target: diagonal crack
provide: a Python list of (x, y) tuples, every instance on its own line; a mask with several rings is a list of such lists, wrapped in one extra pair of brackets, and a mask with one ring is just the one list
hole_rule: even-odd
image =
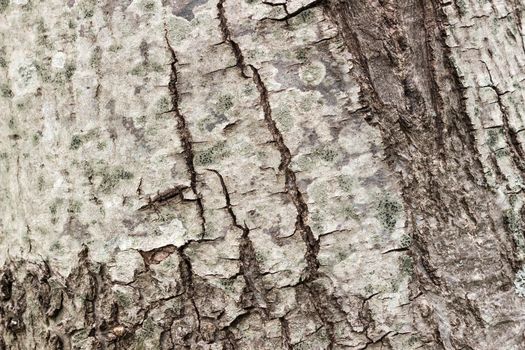
[(325, 6), (326, 0), (315, 0), (303, 6), (292, 12), (288, 12), (287, 8), (286, 3), (282, 4), (275, 4), (278, 5), (282, 5), (286, 13), (286, 15), (282, 17), (278, 18), (274, 18), (266, 17), (261, 20), (269, 20), (281, 22), (286, 22), (290, 19), (302, 14), (304, 12), (310, 9), (321, 6)]
[[(300, 232), (307, 249), (305, 256), (307, 263), (307, 267), (303, 277), (306, 281), (314, 278), (317, 273), (319, 265), (317, 259), (317, 255), (319, 251), (319, 242), (315, 238), (311, 229), (306, 222), (308, 221), (308, 208), (305, 202), (297, 184), (295, 173), (290, 169), (290, 165), (292, 157), (289, 148), (285, 145), (283, 137), (274, 120), (273, 121), (268, 91), (258, 71), (253, 65), (249, 65), (252, 72), (252, 78), (259, 92), (260, 98), (260, 103), (263, 109), (265, 121), (274, 141), (276, 144), (281, 156), (281, 162), (279, 168), (285, 175), (285, 186), (298, 212), (296, 220), (296, 231)], [(237, 60), (237, 64), (244, 76), (246, 76), (245, 71), (247, 67), (241, 50), (238, 44), (233, 41), (231, 35), (224, 7), (225, 0), (219, 0), (217, 7), (219, 11), (219, 16), (221, 31), (223, 35), (223, 39), (231, 45)], [(317, 0), (307, 6), (316, 6), (323, 3)]]
[(288, 194), (291, 198), (297, 210), (297, 214), (295, 226), (297, 231), (301, 232), (301, 236), (306, 245), (307, 250), (305, 254), (305, 258), (307, 262), (307, 268), (305, 269), (303, 279), (307, 281), (313, 280), (317, 275), (319, 264), (317, 257), (319, 250), (319, 242), (315, 237), (310, 227), (307, 223), (308, 219), (308, 207), (298, 186), (295, 173), (290, 168), (292, 157), (289, 149), (284, 142), (283, 136), (272, 117), (272, 112), (270, 104), (268, 91), (258, 71), (254, 66), (250, 65), (253, 75), (254, 82), (259, 92), (260, 98), (260, 103), (263, 109), (265, 122), (281, 155), (281, 162), (278, 168), (285, 173), (285, 186)]
[(158, 205), (162, 206), (167, 203), (176, 198), (182, 198), (182, 191), (188, 186), (178, 185), (174, 187), (158, 193), (157, 195), (152, 198), (149, 198), (148, 203), (140, 207), (138, 210), (141, 211), (154, 208)]
[[(319, 243), (308, 224), (308, 207), (298, 186), (296, 176), (290, 166), (292, 158), (291, 152), (284, 142), (283, 136), (272, 117), (272, 110), (270, 105), (268, 89), (264, 83), (259, 72), (253, 65), (245, 63), (241, 48), (232, 38), (229, 28), (224, 7), (224, 0), (219, 0), (218, 6), (220, 25), (224, 41), (228, 42), (231, 46), (237, 61), (236, 65), (241, 71), (243, 77), (247, 77), (245, 70), (249, 67), (252, 73), (252, 79), (259, 93), (259, 102), (263, 110), (264, 117), (267, 127), (280, 154), (281, 159), (279, 170), (284, 172), (285, 180), (285, 189), (295, 206), (297, 213), (295, 231), (299, 231), (306, 247), (305, 258), (307, 265), (302, 274), (301, 279), (305, 286), (310, 292), (313, 287), (308, 285), (319, 276), (319, 263), (317, 257), (320, 248)], [(330, 321), (330, 317), (326, 317), (327, 313), (315, 308), (329, 336), (329, 350), (334, 347), (334, 323)], [(226, 199), (228, 210), (235, 226), (243, 230), (243, 237), (248, 238), (248, 228), (239, 224), (232, 210), (228, 192), (221, 175), (215, 171), (220, 179)], [(256, 262), (255, 255), (251, 241), (244, 239), (240, 249), (242, 253), (241, 260), (246, 260), (246, 254), (251, 254), (247, 263)], [(310, 8), (324, 4), (324, 0), (315, 0), (314, 2), (288, 15), (284, 20), (291, 18)], [(281, 324), (285, 333), (282, 341), (290, 347), (287, 331), (287, 322)], [(244, 273), (248, 271), (258, 271), (256, 265), (251, 267), (248, 263), (243, 269)], [(323, 288), (319, 288), (318, 293), (328, 296), (328, 291)]]
[(506, 140), (510, 150), (512, 154), (511, 158), (519, 170), (523, 173), (525, 173), (525, 154), (517, 136), (517, 132), (513, 130), (510, 124), (509, 119), (508, 111), (503, 101), (502, 97), (506, 92), (500, 90), (497, 86), (494, 81), (490, 70), (488, 66), (485, 61), (481, 60), (481, 62), (484, 66), (487, 72), (489, 79), (490, 83), (487, 87), (492, 89), (496, 95), (497, 100), (496, 102), (501, 113), (503, 125), (502, 125)]
[(184, 156), (188, 170), (190, 174), (190, 186), (196, 198), (197, 207), (201, 221), (201, 238), (204, 238), (206, 230), (205, 228), (206, 222), (204, 215), (204, 208), (201, 195), (198, 191), (197, 186), (197, 175), (194, 164), (194, 155), (192, 141), (192, 136), (188, 127), (184, 115), (180, 112), (179, 104), (178, 77), (177, 65), (178, 61), (175, 51), (169, 42), (167, 29), (165, 33), (165, 38), (167, 45), (172, 57), (171, 68), (171, 72), (169, 84), (169, 88), (172, 98), (173, 111), (177, 121), (177, 127), (183, 148)]

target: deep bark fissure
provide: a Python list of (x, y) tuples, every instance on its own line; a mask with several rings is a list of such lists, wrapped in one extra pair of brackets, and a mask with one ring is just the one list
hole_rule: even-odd
[(300, 15), (306, 11), (320, 6), (324, 6), (326, 4), (326, 0), (313, 0), (313, 1), (305, 5), (290, 13), (288, 10), (286, 3), (280, 4), (274, 4), (276, 5), (280, 5), (284, 8), (286, 15), (282, 17), (278, 18), (264, 18), (261, 20), (270, 20), (280, 22), (288, 22), (288, 20)]
[(241, 50), (239, 45), (233, 40), (229, 27), (224, 6), (226, 0), (219, 0), (217, 4), (219, 23), (221, 24), (219, 25), (221, 32), (223, 41), (228, 44), (231, 48), (233, 52), (234, 56), (236, 60), (236, 65), (239, 69), (243, 78), (248, 78), (245, 71), (246, 67), (244, 57)]
[[(192, 136), (184, 116), (180, 110), (179, 105), (178, 76), (177, 66), (178, 60), (176, 53), (169, 41), (167, 30), (165, 36), (167, 46), (171, 54), (172, 60), (170, 64), (171, 70), (171, 74), (169, 84), (169, 88), (172, 98), (173, 114), (174, 112), (177, 122), (177, 128), (183, 148), (186, 165), (190, 174), (190, 186), (196, 198), (198, 213), (201, 220), (201, 238), (204, 238), (206, 231), (205, 227), (206, 223), (201, 195), (198, 191), (197, 186), (197, 175), (194, 164), (194, 155), (192, 141)], [(200, 313), (195, 300), (194, 276), (191, 261), (185, 252), (185, 248), (189, 245), (185, 244), (177, 249), (180, 260), (179, 266), (181, 278), (186, 293), (191, 302), (193, 308), (197, 318), (197, 329), (200, 334), (201, 328), (201, 320)]]
[[(474, 248), (465, 237), (466, 231), (488, 239), (498, 238), (499, 233), (490, 225), (491, 219), (478, 213), (485, 210), (480, 202), (480, 198), (492, 196), (484, 176), (480, 153), (475, 138), (462, 83), (453, 61), (451, 48), (446, 45), (446, 34), (444, 26), (446, 15), (439, 10), (440, 4), (434, 2), (411, 14), (410, 21), (415, 22), (419, 18), (425, 24), (426, 40), (422, 43), (419, 37), (410, 41), (405, 28), (397, 22), (404, 4), (389, 1), (365, 3), (332, 1), (330, 8), (330, 15), (341, 30), (346, 46), (357, 58), (354, 72), (363, 92), (362, 97), (365, 104), (370, 106), (373, 113), (382, 117), (382, 121), (370, 125), (378, 124), (384, 141), (388, 163), (402, 168), (401, 176), (403, 183), (402, 195), (407, 215), (407, 226), (414, 240), (408, 251), (411, 256), (418, 259), (416, 274), (412, 280), (414, 288), (422, 288), (426, 297), (445, 308), (447, 313), (463, 313), (465, 323), (476, 322), (477, 318), (475, 313), (450, 300), (450, 293), (455, 293), (455, 284), (446, 279), (442, 279), (436, 271), (443, 273), (444, 269), (438, 265), (441, 261), (445, 266), (450, 266), (462, 258), (451, 243), (461, 240), (465, 247)], [(378, 17), (381, 22), (378, 26), (386, 32), (379, 37), (369, 35), (362, 20), (367, 11), (374, 11), (372, 17)], [(394, 92), (396, 83), (403, 88), (404, 96), (399, 101), (378, 93), (374, 87), (374, 78), (377, 83), (389, 84)], [(430, 331), (450, 321), (436, 314), (424, 317), (428, 326), (421, 326), (420, 330)], [(412, 52), (426, 52), (430, 57), (423, 69), (411, 60)], [(467, 291), (474, 283), (467, 275), (454, 269), (455, 276), (462, 279)], [(378, 65), (376, 57), (388, 57), (393, 74)], [(396, 122), (404, 112), (411, 128), (396, 128)], [(464, 195), (452, 189), (458, 181), (469, 185)], [(434, 119), (422, 100), (426, 95), (438, 117)], [(415, 78), (423, 79), (422, 86), (430, 86), (429, 92), (410, 83)], [(454, 224), (459, 212), (468, 224), (468, 228)], [(457, 345), (466, 346), (464, 335), (458, 332)], [(489, 249), (479, 252), (491, 260), (495, 255)], [(395, 40), (408, 43), (398, 47), (384, 43)], [(444, 248), (452, 253), (445, 256), (439, 253)], [(426, 28), (426, 23), (432, 23), (432, 33)], [(453, 335), (448, 334), (445, 342), (450, 342)], [(465, 295), (456, 294), (457, 299), (464, 299)], [(442, 341), (434, 337), (436, 347)], [(400, 130), (405, 132), (404, 138), (400, 138)], [(378, 41), (383, 42), (384, 48), (377, 45)], [(411, 306), (417, 316), (417, 306)], [(381, 72), (390, 79), (382, 78)], [(418, 217), (425, 218), (418, 222)], [(439, 234), (445, 232), (447, 237)], [(407, 154), (411, 157), (400, 156)]]
[(148, 203), (142, 206), (137, 210), (141, 211), (156, 208), (166, 204), (175, 198), (179, 198), (183, 199), (182, 195), (182, 191), (189, 187), (180, 185), (166, 190), (159, 193), (153, 197), (148, 198)]
[(296, 231), (299, 231), (307, 249), (305, 256), (307, 263), (307, 268), (304, 272), (303, 280), (308, 281), (314, 280), (317, 275), (319, 264), (317, 257), (319, 250), (319, 242), (315, 237), (311, 228), (307, 223), (308, 219), (308, 207), (298, 186), (295, 173), (290, 167), (292, 156), (290, 151), (284, 142), (283, 136), (272, 117), (272, 113), (268, 91), (258, 71), (254, 66), (250, 65), (253, 75), (254, 82), (259, 92), (261, 106), (263, 110), (264, 118), (268, 129), (279, 151), (281, 158), (279, 169), (284, 172), (285, 180), (285, 186), (288, 194), (292, 200), (297, 211), (296, 224)]
[(509, 122), (509, 118), (507, 108), (504, 104), (502, 98), (509, 91), (501, 91), (494, 82), (492, 75), (486, 62), (481, 61), (486, 69), (489, 79), (490, 83), (487, 87), (493, 90), (496, 96), (496, 102), (500, 111), (503, 124), (502, 125), (505, 137), (511, 153), (511, 157), (516, 167), (520, 170), (522, 174), (525, 174), (525, 155), (522, 147), (517, 137), (517, 132), (513, 130)]
[(201, 238), (204, 238), (206, 231), (206, 220), (204, 214), (204, 208), (201, 195), (198, 190), (197, 185), (197, 174), (194, 163), (194, 157), (192, 136), (186, 121), (186, 119), (180, 110), (179, 105), (178, 76), (177, 65), (178, 61), (176, 53), (169, 41), (167, 31), (165, 32), (165, 38), (172, 60), (170, 64), (171, 70), (171, 74), (169, 84), (169, 88), (172, 98), (171, 100), (174, 114), (177, 122), (177, 129), (179, 133), (180, 139), (183, 149), (184, 156), (187, 168), (190, 174), (190, 186), (196, 198), (196, 202), (199, 216), (201, 220)]
[[(285, 144), (283, 136), (272, 117), (272, 113), (269, 98), (269, 93), (261, 77), (257, 68), (250, 64), (246, 66), (241, 48), (235, 42), (232, 37), (224, 7), (224, 0), (220, 0), (217, 6), (219, 11), (220, 28), (223, 35), (223, 39), (231, 44), (239, 67), (243, 73), (246, 67), (250, 68), (252, 72), (252, 78), (256, 86), (259, 93), (259, 102), (263, 110), (264, 118), (267, 127), (280, 154), (281, 158), (279, 169), (284, 172), (285, 178), (285, 185), (287, 192), (295, 206), (298, 213), (296, 219), (296, 231), (299, 231), (307, 249), (305, 256), (308, 266), (304, 274), (304, 280), (308, 281), (314, 279), (320, 264), (317, 260), (317, 255), (319, 251), (319, 242), (315, 237), (311, 229), (307, 223), (308, 219), (308, 207), (298, 186), (295, 173), (290, 168), (292, 157), (290, 150)], [(323, 3), (316, 0), (309, 7), (316, 6)]]
[(262, 287), (258, 286), (261, 275), (256, 256), (255, 250), (252, 242), (249, 237), (250, 231), (246, 224), (240, 225), (232, 206), (229, 192), (223, 176), (216, 170), (212, 169), (207, 169), (216, 174), (220, 182), (222, 191), (225, 198), (226, 208), (234, 226), (241, 230), (241, 243), (239, 247), (239, 259), (241, 263), (241, 273), (249, 290), (255, 297), (258, 305), (256, 305), (267, 312), (268, 303), (266, 299), (265, 293)]
[[(232, 38), (224, 7), (224, 0), (220, 0), (217, 6), (219, 11), (220, 27), (224, 40), (230, 43), (237, 61), (237, 65), (245, 78), (245, 69), (250, 68), (253, 81), (259, 93), (259, 103), (263, 111), (264, 120), (281, 157), (279, 168), (284, 174), (286, 192), (292, 201), (297, 211), (295, 226), (295, 232), (299, 232), (306, 247), (305, 258), (307, 265), (302, 274), (302, 282), (311, 296), (312, 290), (311, 282), (320, 276), (319, 271), (319, 263), (317, 257), (320, 248), (318, 239), (316, 239), (311, 228), (307, 223), (308, 219), (308, 207), (298, 186), (296, 176), (290, 166), (292, 159), (291, 151), (286, 145), (282, 134), (272, 116), (272, 112), (268, 90), (257, 68), (251, 64), (246, 64), (240, 46)], [(334, 325), (330, 319), (331, 315), (318, 303), (314, 297), (311, 301), (328, 335), (329, 341), (328, 348), (332, 349), (334, 345)], [(320, 1), (317, 0), (289, 15), (289, 19), (315, 6), (324, 4), (324, 0)], [(319, 286), (317, 292), (326, 295), (327, 300), (331, 298), (323, 287)], [(244, 235), (245, 228), (241, 226)]]
[(280, 317), (279, 319), (281, 326), (281, 330), (282, 336), (281, 334), (283, 344), (282, 344), (284, 348), (289, 350), (293, 349), (293, 348), (290, 342), (290, 331), (289, 324), (285, 317)]

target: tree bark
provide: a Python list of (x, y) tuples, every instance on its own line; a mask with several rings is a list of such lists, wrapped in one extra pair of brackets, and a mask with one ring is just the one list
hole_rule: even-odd
[(214, 1), (104, 0), (0, 0), (0, 349), (525, 349), (525, 217), (524, 200), (525, 150), (523, 146), (525, 59), (522, 22), (525, 3), (519, 0), (291, 0), (287, 1), (221, 0)]

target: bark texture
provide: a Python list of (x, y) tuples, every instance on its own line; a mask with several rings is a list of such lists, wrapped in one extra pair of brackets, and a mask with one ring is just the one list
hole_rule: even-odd
[(525, 48), (522, 23), (525, 3), (520, 0), (176, 0), (0, 0), (0, 349), (495, 349), (525, 349), (525, 312), (525, 183), (524, 114)]

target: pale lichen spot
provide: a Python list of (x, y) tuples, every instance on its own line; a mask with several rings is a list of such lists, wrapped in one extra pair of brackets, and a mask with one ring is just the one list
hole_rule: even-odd
[(320, 84), (324, 79), (326, 75), (326, 69), (323, 63), (318, 61), (316, 61), (304, 66), (300, 68), (299, 74), (301, 79), (305, 84), (315, 86)]
[(66, 56), (64, 52), (57, 52), (53, 55), (52, 60), (52, 67), (59, 69), (63, 69), (65, 65), (66, 60)]
[(517, 272), (514, 280), (515, 292), (518, 296), (523, 297), (525, 298), (525, 268), (523, 268)]

